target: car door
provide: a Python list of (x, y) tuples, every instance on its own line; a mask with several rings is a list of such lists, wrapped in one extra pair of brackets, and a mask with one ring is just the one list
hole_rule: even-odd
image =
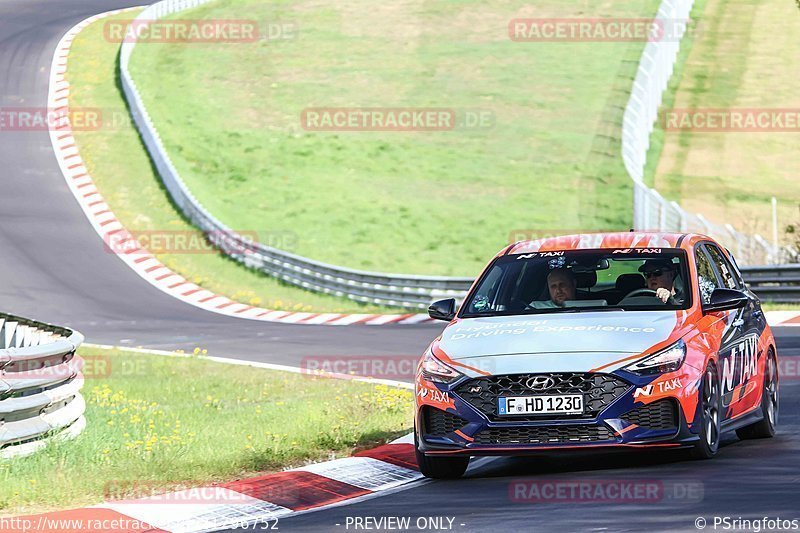
[(759, 340), (765, 326), (765, 322), (758, 298), (746, 289), (737, 271), (719, 248), (714, 243), (706, 243), (702, 245), (715, 272), (720, 287), (741, 290), (749, 295), (749, 303), (742, 308), (729, 311), (719, 354), (720, 363), (723, 410), (723, 421), (734, 419), (758, 404), (759, 397), (757, 384), (759, 363)]

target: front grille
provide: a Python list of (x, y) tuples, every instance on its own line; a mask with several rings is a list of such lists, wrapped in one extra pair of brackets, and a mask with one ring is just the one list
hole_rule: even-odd
[(607, 427), (594, 425), (552, 425), (554, 426), (511, 427), (487, 428), (476, 435), (474, 443), (479, 444), (541, 444), (582, 443), (614, 440), (614, 435)]
[(426, 436), (439, 437), (445, 436), (465, 426), (468, 421), (456, 415), (437, 409), (426, 406), (423, 410), (425, 432)]
[[(469, 403), (493, 421), (512, 419), (516, 421), (564, 419), (593, 419), (609, 405), (627, 391), (632, 386), (619, 378), (607, 374), (587, 373), (550, 373), (548, 374), (520, 374), (485, 377), (469, 380), (457, 388), (455, 392), (464, 400)], [(584, 414), (573, 415), (497, 416), (497, 398), (501, 396), (516, 396), (549, 395), (554, 394), (584, 394)], [(543, 390), (532, 390), (525, 385), (527, 380), (539, 376), (551, 377), (555, 384)]]
[(661, 399), (650, 404), (639, 407), (623, 415), (620, 417), (631, 423), (636, 424), (644, 428), (657, 430), (676, 429), (678, 425), (678, 416), (676, 407), (674, 401), (667, 399)]

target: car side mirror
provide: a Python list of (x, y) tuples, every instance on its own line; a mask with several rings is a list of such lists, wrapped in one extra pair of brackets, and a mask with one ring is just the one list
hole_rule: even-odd
[(735, 289), (717, 288), (712, 292), (709, 303), (703, 303), (702, 308), (703, 314), (711, 312), (730, 310), (744, 307), (749, 301), (749, 297), (743, 292)]
[(440, 300), (432, 303), (428, 309), (428, 313), (429, 317), (438, 320), (450, 321), (456, 316), (456, 301), (453, 297), (448, 299)]

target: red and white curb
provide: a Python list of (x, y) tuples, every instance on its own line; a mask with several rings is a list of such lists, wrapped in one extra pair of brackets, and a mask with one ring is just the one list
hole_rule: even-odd
[(423, 478), (418, 470), (414, 455), (413, 437), (409, 435), (390, 444), (358, 453), (352, 457), (308, 465), (300, 468), (212, 486), (185, 490), (141, 499), (105, 503), (92, 507), (16, 518), (9, 522), (12, 527), (3, 531), (49, 532), (60, 533), (86, 531), (87, 524), (114, 523), (118, 526), (107, 530), (182, 532), (196, 533), (269, 522), (300, 513), (346, 503), (397, 490)]
[(800, 311), (769, 311), (765, 313), (767, 321), (771, 327), (780, 326), (780, 327), (789, 326), (800, 326)]
[[(392, 315), (364, 314), (315, 313), (272, 310), (244, 304), (202, 288), (171, 270), (146, 250), (133, 248), (116, 254), (141, 277), (162, 291), (182, 301), (209, 311), (230, 316), (263, 321), (299, 324), (324, 325), (358, 325), (418, 324), (433, 321), (427, 315), (414, 313)], [(70, 125), (66, 122), (50, 129), (51, 141), (60, 167), (70, 189), (92, 225), (105, 244), (116, 234), (128, 234), (98, 190), (78, 150)], [(70, 86), (66, 79), (71, 44), (77, 35), (90, 24), (101, 19), (137, 8), (128, 8), (95, 15), (81, 22), (68, 31), (58, 44), (51, 70), (48, 107), (60, 116), (68, 115)]]

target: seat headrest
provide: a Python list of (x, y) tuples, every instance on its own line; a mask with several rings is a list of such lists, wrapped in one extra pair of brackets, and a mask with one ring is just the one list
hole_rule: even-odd
[(587, 271), (585, 272), (574, 272), (576, 280), (576, 287), (581, 289), (585, 288), (589, 288), (595, 286), (597, 282), (597, 273), (594, 271)]
[(622, 274), (618, 276), (615, 282), (615, 288), (627, 294), (634, 290), (644, 288), (646, 286), (644, 277), (640, 274), (632, 273)]

